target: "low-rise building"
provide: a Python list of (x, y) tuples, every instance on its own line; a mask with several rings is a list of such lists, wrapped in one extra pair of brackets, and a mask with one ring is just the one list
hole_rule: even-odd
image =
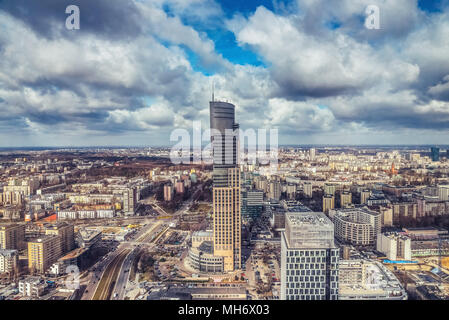
[(340, 260), (339, 267), (339, 300), (407, 300), (407, 295), (406, 291), (393, 273), (380, 263), (375, 261), (361, 259), (359, 260)]
[(47, 286), (44, 280), (39, 277), (33, 276), (29, 277), (25, 278), (27, 279), (21, 280), (19, 282), (19, 292), (22, 296), (31, 297), (41, 297), (44, 292)]
[(77, 243), (79, 247), (84, 247), (89, 248), (102, 240), (102, 232), (97, 230), (84, 229), (80, 229), (82, 230), (79, 230), (76, 236), (76, 243)]
[(223, 272), (224, 268), (223, 262), (223, 257), (214, 255), (213, 242), (209, 241), (205, 241), (197, 247), (192, 247), (189, 251), (189, 265), (195, 270), (199, 272), (214, 273), (219, 273)]

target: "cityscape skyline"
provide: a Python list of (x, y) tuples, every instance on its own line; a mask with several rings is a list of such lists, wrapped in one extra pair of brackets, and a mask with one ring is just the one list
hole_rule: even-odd
[(279, 148), (277, 168), (258, 162), (238, 163), (238, 137), (223, 139), (229, 129), (238, 129), (232, 104), (212, 100), (210, 105), (214, 163), (172, 163), (170, 148), (101, 148), (13, 151), (0, 154), (0, 300), (200, 300), (423, 300), (448, 299), (449, 231), (449, 153), (439, 148), (314, 148)]

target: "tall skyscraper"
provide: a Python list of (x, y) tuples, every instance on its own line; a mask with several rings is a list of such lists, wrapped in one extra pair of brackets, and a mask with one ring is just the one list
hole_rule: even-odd
[(281, 236), (281, 300), (338, 300), (338, 278), (339, 250), (334, 243), (334, 228), (333, 224), (327, 216), (320, 212), (288, 212), (285, 218), (285, 230)]
[(436, 162), (440, 160), (440, 149), (436, 147), (432, 147), (431, 150), (431, 160), (434, 162)]
[(316, 150), (315, 148), (311, 148), (309, 151), (310, 155), (310, 160), (314, 160), (316, 155)]
[(213, 153), (213, 223), (214, 245), (214, 255), (223, 257), (223, 268), (225, 272), (241, 268), (241, 223), (240, 200), (240, 170), (237, 162), (238, 158), (239, 140), (238, 134), (234, 135), (233, 132), (239, 128), (239, 125), (235, 123), (235, 106), (230, 103), (212, 100), (210, 103), (210, 116), (211, 138)]

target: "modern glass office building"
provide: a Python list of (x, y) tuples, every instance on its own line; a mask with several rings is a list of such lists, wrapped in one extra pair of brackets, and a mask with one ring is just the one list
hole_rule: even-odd
[(239, 135), (233, 133), (238, 131), (239, 125), (235, 123), (235, 106), (229, 102), (216, 101), (213, 99), (210, 103), (210, 116), (211, 138), (213, 150), (213, 217), (214, 255), (223, 257), (223, 263), (224, 271), (231, 271), (241, 268), (241, 214), (240, 191), (240, 170), (238, 164)]
[(285, 222), (285, 230), (281, 236), (281, 300), (338, 300), (338, 278), (339, 250), (334, 243), (334, 228), (333, 224), (325, 214), (320, 212), (287, 212)]

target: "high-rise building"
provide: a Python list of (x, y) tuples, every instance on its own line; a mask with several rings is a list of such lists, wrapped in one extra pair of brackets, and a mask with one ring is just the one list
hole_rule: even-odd
[(330, 210), (335, 208), (335, 202), (334, 195), (330, 194), (325, 194), (323, 197), (323, 211), (324, 213), (328, 213), (329, 211)]
[(256, 188), (263, 191), (264, 193), (268, 193), (269, 189), (268, 182), (265, 177), (259, 177), (256, 181)]
[(320, 212), (287, 212), (285, 220), (285, 230), (281, 235), (281, 300), (338, 300), (338, 278), (339, 250), (334, 243), (334, 227), (330, 219)]
[(329, 183), (325, 183), (324, 186), (324, 194), (327, 195), (335, 195), (336, 187), (334, 184)]
[(182, 181), (178, 181), (177, 183), (176, 181), (175, 187), (176, 193), (183, 194), (185, 191), (184, 183)]
[(15, 249), (20, 250), (25, 249), (26, 245), (25, 240), (25, 224), (10, 224), (8, 225), (0, 225), (0, 249)]
[(311, 148), (309, 151), (310, 155), (310, 160), (314, 160), (316, 155), (316, 150), (315, 148)]
[(168, 184), (167, 184), (165, 185), (164, 186), (164, 201), (171, 201), (173, 197), (173, 192), (174, 190), (172, 185)]
[(134, 214), (136, 209), (137, 199), (137, 190), (136, 186), (131, 186), (133, 187), (128, 187), (123, 193), (123, 211), (128, 214)]
[(416, 202), (395, 202), (391, 204), (393, 210), (392, 214), (393, 222), (394, 225), (399, 225), (403, 219), (416, 219), (416, 218), (418, 214), (418, 203)]
[(383, 233), (378, 237), (377, 242), (377, 251), (381, 252), (385, 254), (389, 260), (411, 260), (411, 239), (405, 235), (401, 235), (397, 233)]
[(434, 162), (436, 162), (440, 160), (440, 149), (436, 147), (432, 147), (431, 150), (431, 160)]
[(242, 189), (242, 200), (241, 198), (242, 204), (241, 213), (242, 217), (252, 218), (254, 219), (259, 218), (263, 210), (263, 191), (254, 189)]
[(449, 185), (439, 185), (438, 188), (438, 196), (440, 201), (449, 201)]
[(344, 208), (349, 205), (352, 204), (352, 195), (351, 193), (347, 191), (342, 191), (340, 195), (340, 207), (343, 208)]
[(272, 180), (274, 181), (270, 181), (269, 185), (269, 189), (268, 198), (274, 200), (280, 200), (281, 196), (281, 185), (280, 181), (276, 180)]
[(210, 103), (210, 116), (211, 140), (213, 151), (213, 215), (214, 255), (223, 257), (223, 267), (225, 272), (241, 268), (241, 218), (240, 187), (240, 171), (238, 163), (239, 136), (233, 133), (240, 127), (235, 121), (235, 106), (230, 103), (212, 100)]
[(288, 185), (287, 183), (287, 198), (293, 200), (296, 198), (296, 193), (297, 189), (296, 184), (289, 183)]
[(361, 199), (360, 203), (362, 204), (366, 204), (367, 202), (367, 201), (371, 195), (371, 193), (369, 189), (365, 189), (361, 191)]
[(390, 207), (382, 207), (382, 205), (379, 209), (381, 215), (382, 227), (389, 227), (393, 226), (393, 209)]
[(303, 192), (307, 197), (311, 198), (312, 196), (313, 189), (312, 187), (312, 183), (310, 182), (304, 182), (303, 185)]
[(74, 225), (63, 222), (61, 222), (47, 226), (46, 225), (45, 232), (46, 235), (57, 235), (61, 237), (61, 245), (62, 255), (71, 251), (75, 248), (75, 244)]
[(60, 236), (54, 235), (47, 235), (42, 237), (34, 239), (28, 242), (28, 267), (30, 272), (33, 273), (33, 272), (42, 273), (46, 272), (48, 268), (60, 258), (62, 254), (61, 245), (62, 241)]

